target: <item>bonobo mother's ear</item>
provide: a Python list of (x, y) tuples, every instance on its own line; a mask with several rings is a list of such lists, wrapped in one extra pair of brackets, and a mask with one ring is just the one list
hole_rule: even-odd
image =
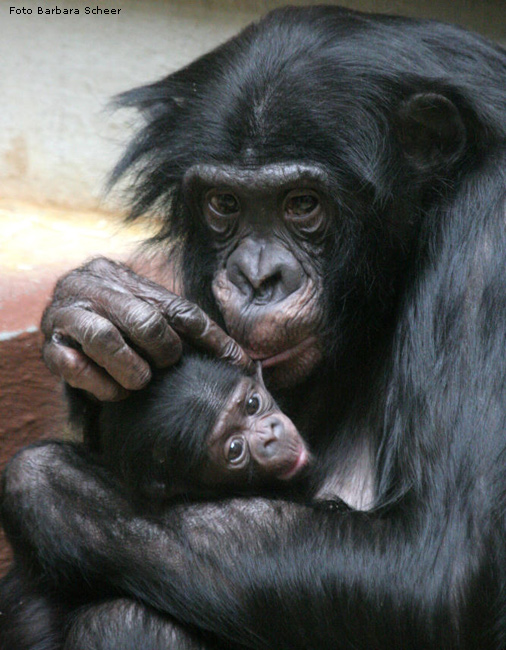
[(457, 162), (463, 154), (467, 138), (466, 128), (461, 115), (456, 105), (444, 95), (431, 92), (414, 94), (403, 102), (399, 110), (400, 132), (400, 140), (408, 160), (421, 172), (432, 172)]

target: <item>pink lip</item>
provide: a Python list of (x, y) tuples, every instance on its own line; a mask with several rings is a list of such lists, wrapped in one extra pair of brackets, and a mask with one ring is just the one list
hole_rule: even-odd
[(300, 469), (308, 463), (309, 459), (309, 455), (306, 449), (303, 446), (293, 466), (286, 472), (279, 477), (282, 480), (289, 480), (298, 473)]
[(249, 351), (247, 351), (250, 357), (254, 360), (260, 360), (263, 368), (267, 368), (275, 366), (285, 362), (297, 356), (305, 349), (312, 346), (316, 342), (316, 337), (310, 336), (294, 346), (272, 356), (268, 357), (262, 357), (261, 353), (256, 353)]

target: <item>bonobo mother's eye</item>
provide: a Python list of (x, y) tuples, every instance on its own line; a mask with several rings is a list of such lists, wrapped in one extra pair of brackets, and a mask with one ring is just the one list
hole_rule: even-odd
[(236, 214), (239, 210), (239, 203), (234, 194), (220, 193), (218, 194), (213, 194), (209, 199), (209, 205), (216, 213), (222, 216), (228, 216), (232, 214)]
[(218, 232), (225, 232), (230, 226), (233, 221), (238, 215), (240, 211), (240, 205), (238, 199), (231, 193), (227, 192), (223, 192), (213, 189), (207, 193), (204, 203), (204, 215), (211, 228)]
[(307, 231), (311, 231), (315, 230), (321, 225), (323, 218), (323, 212), (319, 198), (312, 190), (294, 190), (288, 194), (285, 200), (283, 208), (285, 219), (297, 226)]
[(227, 462), (233, 464), (237, 464), (243, 461), (246, 454), (247, 448), (245, 440), (241, 437), (236, 437), (231, 440), (226, 452), (226, 456)]

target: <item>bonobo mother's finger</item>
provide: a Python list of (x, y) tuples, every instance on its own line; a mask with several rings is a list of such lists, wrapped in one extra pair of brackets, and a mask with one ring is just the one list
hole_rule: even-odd
[[(43, 316), (41, 326), (47, 341), (50, 341), (56, 328), (61, 325), (60, 311), (73, 307), (97, 314), (110, 321), (121, 333), (126, 342), (156, 366), (165, 367), (178, 360), (181, 353), (181, 344), (179, 336), (171, 329), (169, 324), (156, 307), (147, 303), (144, 299), (135, 297), (134, 289), (141, 287), (144, 292), (154, 291), (165, 291), (162, 287), (138, 275), (127, 266), (104, 258), (95, 258), (59, 279), (54, 290), (52, 302), (46, 309)], [(102, 365), (107, 366), (100, 359), (94, 359)], [(62, 332), (65, 336), (70, 337), (70, 333)]]
[(42, 351), (45, 363), (53, 373), (60, 376), (70, 385), (89, 392), (102, 401), (115, 401), (120, 400), (128, 396), (129, 392), (115, 381), (103, 370), (81, 352), (64, 344), (56, 334), (54, 339), (45, 343)]
[[(67, 337), (78, 343), (82, 349), (83, 353), (108, 372), (124, 388), (132, 390), (139, 389), (148, 383), (151, 377), (150, 365), (127, 345), (122, 335), (115, 325), (105, 318), (89, 310), (78, 307), (66, 307), (58, 310), (53, 316), (53, 334), (52, 341), (64, 341)], [(69, 380), (69, 370), (66, 379), (71, 385), (82, 387), (78, 377), (74, 377)]]
[(179, 296), (162, 291), (160, 296), (155, 297), (151, 294), (144, 299), (157, 306), (167, 319), (174, 330), (190, 343), (207, 351), (218, 358), (225, 360), (242, 367), (251, 372), (255, 371), (254, 363), (238, 343), (227, 334), (197, 305)]
[[(148, 361), (159, 367), (169, 366), (178, 360), (182, 351), (181, 336), (191, 344), (201, 347), (213, 355), (254, 371), (252, 362), (240, 346), (217, 325), (196, 305), (172, 293), (149, 279), (139, 276), (127, 266), (102, 258), (96, 258), (61, 278), (56, 285), (52, 302), (45, 311), (42, 321), (42, 329), (46, 338), (45, 357), (51, 369), (64, 377), (72, 385), (87, 390), (103, 400), (103, 394), (118, 394), (118, 385), (128, 390), (141, 389), (150, 379), (151, 373)], [(77, 355), (73, 350), (75, 346), (83, 355)], [(112, 377), (107, 379), (104, 370)]]
[(136, 349), (145, 356), (157, 367), (162, 368), (171, 366), (178, 361), (182, 353), (182, 346), (180, 337), (171, 327), (158, 308), (139, 298), (124, 293), (110, 292), (107, 301), (100, 303), (92, 303), (96, 312), (114, 324), (126, 338), (128, 342), (133, 343)]
[[(151, 305), (161, 312), (171, 327), (189, 343), (208, 351), (212, 355), (254, 372), (255, 368), (254, 363), (236, 341), (227, 334), (197, 305), (169, 291), (163, 287), (144, 277), (140, 283), (138, 276), (129, 269), (122, 265), (114, 264), (114, 271), (121, 280), (122, 286), (130, 293), (139, 299)], [(106, 315), (112, 319), (120, 306), (116, 304), (111, 312)], [(181, 353), (179, 350), (177, 359)]]

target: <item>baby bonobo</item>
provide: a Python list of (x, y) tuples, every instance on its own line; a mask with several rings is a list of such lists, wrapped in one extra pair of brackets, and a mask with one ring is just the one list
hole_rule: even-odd
[(256, 375), (252, 376), (229, 364), (187, 352), (175, 367), (156, 376), (147, 388), (134, 394), (129, 400), (104, 405), (99, 427), (104, 461), (133, 489), (134, 494), (149, 497), (167, 498), (184, 494), (196, 497), (264, 492), (270, 489), (299, 483), (310, 463), (310, 456), (305, 443), (290, 419), (282, 413), (264, 385), (259, 367)]

